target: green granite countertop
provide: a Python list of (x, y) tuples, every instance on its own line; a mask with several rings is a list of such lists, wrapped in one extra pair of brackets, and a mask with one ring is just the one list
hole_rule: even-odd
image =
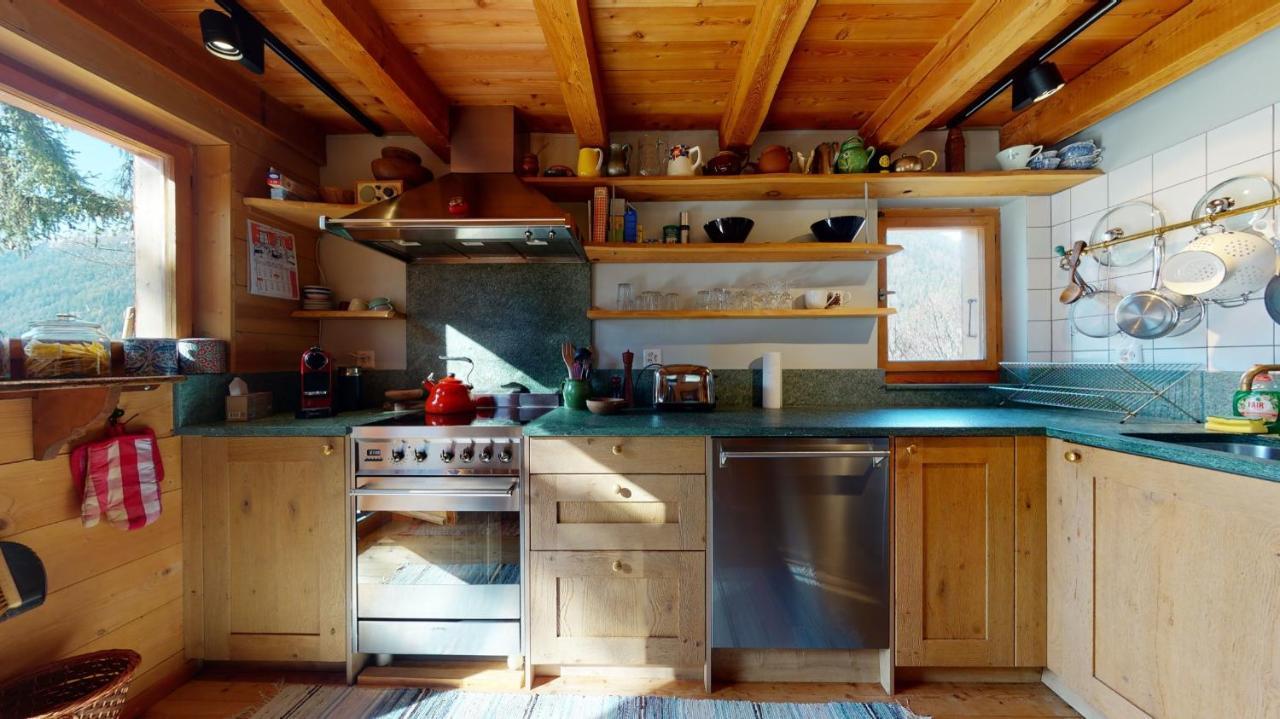
[(340, 436), (348, 434), (352, 427), (368, 424), (405, 413), (377, 410), (363, 410), (341, 413), (329, 418), (297, 419), (292, 412), (280, 412), (261, 419), (244, 422), (214, 422), (186, 425), (176, 430), (177, 434), (219, 437), (254, 436)]
[[(973, 436), (1012, 435), (1048, 436), (1085, 445), (1280, 482), (1280, 462), (1128, 436), (1132, 433), (1200, 432), (1199, 425), (1136, 419), (1121, 425), (1116, 416), (1024, 408), (903, 408), (869, 409), (809, 408), (719, 410), (709, 413), (656, 413), (645, 411), (630, 411), (606, 417), (560, 407), (524, 427), (526, 436), (624, 436), (628, 435), (817, 437), (828, 436), (963, 435)], [(250, 422), (220, 422), (190, 425), (177, 430), (181, 434), (211, 436), (339, 436), (348, 434), (351, 428), (388, 418), (397, 413), (371, 410), (339, 414), (331, 418), (301, 420), (286, 412)]]

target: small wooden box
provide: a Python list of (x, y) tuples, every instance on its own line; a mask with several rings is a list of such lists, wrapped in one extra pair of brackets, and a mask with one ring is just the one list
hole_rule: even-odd
[(226, 397), (225, 421), (248, 421), (264, 417), (272, 414), (273, 406), (273, 396), (271, 392), (256, 392), (245, 395), (235, 395)]

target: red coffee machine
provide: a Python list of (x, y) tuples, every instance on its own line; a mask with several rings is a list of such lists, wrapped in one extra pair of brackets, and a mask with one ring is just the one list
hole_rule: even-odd
[(331, 355), (318, 347), (312, 347), (302, 354), (300, 364), (301, 388), (300, 405), (295, 417), (302, 418), (312, 418), (331, 417), (334, 413), (336, 391), (334, 362)]

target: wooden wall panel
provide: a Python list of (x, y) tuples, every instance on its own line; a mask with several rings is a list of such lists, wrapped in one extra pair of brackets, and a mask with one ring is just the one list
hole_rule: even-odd
[(132, 648), (144, 657), (129, 695), (135, 699), (152, 686), (158, 690), (190, 674), (192, 667), (183, 656), (183, 473), (180, 438), (173, 436), (171, 387), (151, 391), (122, 393), (120, 405), (129, 417), (137, 414), (130, 427), (151, 427), (158, 434), (166, 475), (162, 488), (162, 515), (157, 523), (129, 533), (104, 523), (90, 529), (81, 526), (79, 493), (73, 482), (67, 455), (43, 462), (31, 459), (30, 425), (31, 401), (26, 399), (0, 401), (0, 458), (7, 461), (0, 463), (0, 538), (24, 544), (35, 550), (45, 564), (49, 593), (43, 606), (0, 624), (0, 681), (52, 659), (110, 648)]

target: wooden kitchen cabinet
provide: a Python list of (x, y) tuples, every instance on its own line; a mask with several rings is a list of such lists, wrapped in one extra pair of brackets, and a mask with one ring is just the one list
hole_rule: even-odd
[(530, 546), (532, 550), (584, 550), (607, 549), (657, 550), (706, 550), (706, 484), (704, 475), (586, 475), (531, 475)]
[(347, 510), (345, 470), (345, 440), (340, 437), (273, 437), (269, 438), (199, 438), (198, 446), (203, 508), (202, 514), (204, 647), (203, 658), (221, 660), (345, 662), (347, 651)]
[(1034, 437), (900, 437), (895, 440), (894, 521), (895, 550), (895, 656), (897, 666), (952, 667), (1036, 667), (1044, 665), (1044, 438)]
[(1048, 684), (1073, 693), (1110, 718), (1280, 717), (1280, 519), (1280, 484), (1051, 440), (1048, 449)]
[(705, 554), (700, 552), (583, 551), (579, 552), (532, 552), (530, 566), (530, 648), (532, 664), (587, 665), (613, 665), (683, 667), (702, 665), (705, 659)]

